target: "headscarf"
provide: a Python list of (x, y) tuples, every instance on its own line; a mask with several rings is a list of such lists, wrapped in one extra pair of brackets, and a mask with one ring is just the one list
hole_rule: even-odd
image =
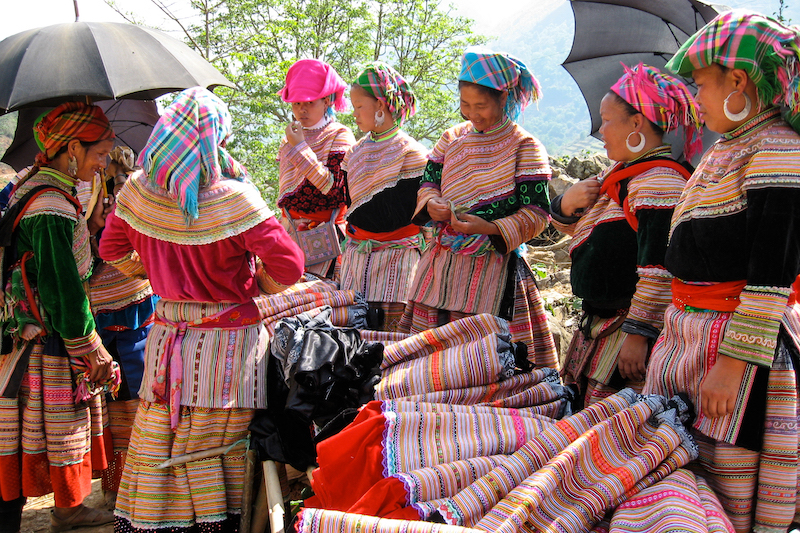
[(125, 146), (118, 146), (113, 148), (109, 155), (111, 160), (122, 167), (124, 171), (129, 172), (134, 171), (135, 157), (133, 150), (129, 147)]
[(378, 100), (385, 103), (393, 117), (401, 124), (416, 113), (416, 98), (410, 86), (402, 76), (392, 66), (380, 61), (376, 61), (366, 66), (357, 76), (354, 85), (358, 85)]
[(288, 70), (284, 87), (278, 93), (284, 102), (290, 103), (295, 102), (309, 102), (330, 96), (334, 96), (333, 103), (335, 110), (340, 112), (346, 110), (346, 102), (344, 98), (344, 93), (347, 85), (332, 66), (322, 61), (315, 59), (302, 59), (294, 63)]
[(686, 159), (690, 160), (702, 150), (701, 130), (702, 126), (699, 117), (698, 106), (685, 84), (676, 78), (662, 72), (656, 68), (640, 63), (632, 69), (623, 64), (624, 74), (610, 89), (640, 112), (649, 120), (665, 131), (671, 131), (680, 126), (684, 126), (684, 152)]
[(800, 65), (800, 41), (797, 31), (769, 17), (742, 10), (734, 10), (720, 14), (686, 41), (665, 67), (682, 76), (690, 75), (692, 71), (717, 63), (727, 68), (744, 70), (756, 86), (759, 100), (765, 105), (788, 106), (787, 119), (797, 132), (800, 124)]
[(241, 181), (247, 176), (246, 171), (221, 145), (231, 134), (231, 118), (226, 104), (214, 94), (201, 86), (183, 90), (171, 105), (164, 110), (139, 158), (139, 162), (151, 183), (164, 189), (177, 198), (177, 203), (184, 215), (187, 225), (198, 218), (198, 190), (224, 178), (235, 179)]
[(36, 156), (36, 165), (48, 165), (55, 156), (69, 141), (76, 139), (85, 143), (91, 143), (114, 138), (114, 132), (102, 109), (96, 106), (78, 102), (68, 102), (60, 105), (48, 113), (34, 125), (34, 138), (41, 152)]
[(539, 83), (522, 61), (506, 53), (497, 53), (483, 47), (470, 47), (465, 50), (461, 65), (461, 71), (457, 80), (469, 82), (503, 91), (508, 91), (508, 97), (504, 112), (515, 122), (530, 102), (540, 100), (542, 93)]

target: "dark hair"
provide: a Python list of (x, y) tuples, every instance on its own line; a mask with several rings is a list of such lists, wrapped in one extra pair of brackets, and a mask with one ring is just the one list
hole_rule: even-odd
[[(613, 99), (622, 106), (628, 117), (641, 113), (632, 105), (615, 92), (613, 91), (608, 91), (607, 95), (612, 95)], [(664, 130), (659, 126), (651, 121), (643, 114), (642, 115), (648, 125), (652, 128), (653, 132), (660, 136), (665, 134)]]
[(499, 104), (501, 101), (502, 95), (506, 92), (500, 90), (485, 86), (462, 80), (459, 83), (459, 90), (465, 86), (471, 86), (476, 88), (479, 92), (492, 98)]

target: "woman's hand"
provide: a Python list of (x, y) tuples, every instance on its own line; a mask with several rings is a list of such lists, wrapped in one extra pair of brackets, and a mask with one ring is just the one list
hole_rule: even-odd
[(573, 185), (562, 195), (561, 202), (561, 213), (566, 217), (574, 216), (579, 209), (586, 209), (594, 204), (600, 194), (601, 185), (596, 178), (590, 178), (578, 182)]
[(648, 341), (647, 337), (640, 335), (628, 333), (621, 347), (618, 357), (617, 367), (622, 377), (629, 380), (640, 381), (644, 380), (646, 369), (646, 360), (648, 348)]
[(457, 231), (466, 234), (500, 235), (499, 228), (494, 224), (474, 215), (464, 214), (457, 215), (451, 211), (450, 225)]
[(741, 360), (718, 354), (714, 365), (700, 384), (700, 390), (701, 410), (704, 415), (713, 418), (725, 416), (733, 412), (741, 383), (748, 363)]
[(426, 207), (429, 215), (434, 221), (443, 222), (451, 221), (451, 211), (448, 202), (441, 197), (434, 197), (427, 201)]
[(99, 383), (111, 377), (111, 368), (112, 358), (103, 345), (101, 345), (98, 349), (88, 354), (87, 358), (88, 358), (91, 368), (89, 379), (91, 383)]
[[(87, 225), (90, 235), (96, 235), (99, 230), (105, 227), (105, 219), (109, 215), (113, 208), (113, 196), (108, 196), (103, 199), (100, 199), (95, 205), (91, 214), (87, 219)], [(105, 200), (109, 203), (104, 203)]]
[(296, 146), (305, 140), (304, 133), (302, 126), (299, 121), (292, 121), (286, 128), (285, 133), (288, 143), (293, 146)]

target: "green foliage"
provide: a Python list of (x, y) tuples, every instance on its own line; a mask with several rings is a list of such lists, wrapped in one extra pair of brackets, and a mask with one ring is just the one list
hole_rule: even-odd
[(17, 113), (13, 112), (0, 116), (0, 137), (6, 137), (13, 138), (15, 132), (17, 119)]
[[(289, 66), (300, 58), (317, 58), (331, 63), (346, 81), (352, 81), (364, 63), (379, 59), (391, 64), (410, 82), (420, 101), (418, 113), (404, 128), (422, 142), (432, 143), (448, 127), (458, 120), (455, 86), (460, 54), (467, 45), (486, 41), (472, 33), (472, 20), (452, 15), (452, 8), (442, 9), (436, 0), (344, 0), (337, 2), (322, 0), (191, 0), (193, 15), (189, 19), (173, 15), (160, 0), (150, 0), (183, 29), (185, 40), (236, 85), (236, 89), (219, 88), (214, 91), (229, 104), (234, 121), (234, 138), (228, 145), (233, 155), (246, 166), (265, 197), (273, 201), (277, 194), (278, 171), (275, 157), (286, 126), (291, 119), (290, 109), (277, 95)], [(339, 115), (339, 120), (352, 127), (352, 116)], [(136, 22), (135, 15), (126, 14), (129, 21)]]
[(534, 263), (530, 265), (531, 270), (535, 277), (540, 280), (545, 279), (549, 274), (549, 272), (546, 264), (540, 262), (538, 263)]
[(791, 19), (786, 15), (786, 11), (790, 8), (788, 4), (785, 0), (779, 0), (779, 6), (777, 11), (772, 14), (781, 22), (787, 25), (791, 25)]

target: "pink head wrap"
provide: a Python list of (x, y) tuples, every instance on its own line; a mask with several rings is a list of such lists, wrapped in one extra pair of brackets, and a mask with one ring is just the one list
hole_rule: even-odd
[(347, 108), (343, 93), (348, 86), (332, 66), (322, 61), (315, 59), (303, 59), (294, 63), (287, 72), (285, 85), (278, 93), (284, 102), (290, 103), (295, 102), (308, 102), (334, 95), (334, 100), (333, 104), (336, 111), (343, 111)]

